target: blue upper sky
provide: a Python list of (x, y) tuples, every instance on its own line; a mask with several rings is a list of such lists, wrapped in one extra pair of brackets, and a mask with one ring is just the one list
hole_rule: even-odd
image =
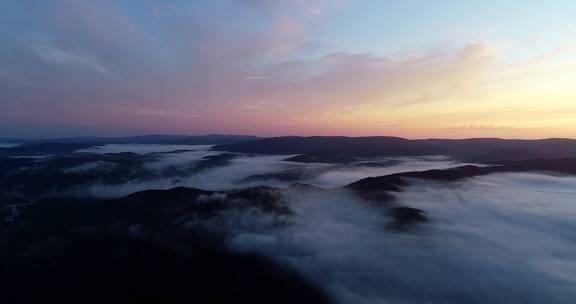
[[(483, 0), (198, 0), (4, 0), (0, 18), (0, 136), (58, 136), (88, 134), (102, 135), (148, 133), (197, 133), (218, 132), (272, 135), (291, 134), (394, 134), (414, 137), (431, 136), (537, 136), (570, 135), (573, 130), (566, 127), (573, 122), (562, 115), (572, 112), (571, 104), (576, 33), (576, 1), (562, 0)], [(503, 107), (520, 114), (506, 115), (497, 110)], [(553, 113), (545, 117), (533, 113)]]

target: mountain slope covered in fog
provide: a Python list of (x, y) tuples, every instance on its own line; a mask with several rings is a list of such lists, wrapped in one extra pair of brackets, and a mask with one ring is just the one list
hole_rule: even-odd
[(576, 227), (576, 158), (536, 159), (518, 161), (502, 160), (483, 164), (459, 162), (446, 156), (428, 155), (387, 156), (362, 154), (321, 154), (276, 155), (218, 151), (209, 146), (140, 144), (73, 145), (52, 155), (36, 156), (23, 154), (0, 158), (0, 291), (7, 297), (19, 297), (22, 301), (52, 297), (65, 302), (84, 296), (88, 302), (154, 300), (172, 303), (195, 301), (222, 303), (237, 301), (256, 303), (412, 303), (416, 304), (499, 303), (568, 303), (576, 294), (573, 232)]

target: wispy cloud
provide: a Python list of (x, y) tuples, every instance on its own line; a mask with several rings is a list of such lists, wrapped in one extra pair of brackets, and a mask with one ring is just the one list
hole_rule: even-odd
[[(496, 109), (503, 103), (510, 107), (535, 96), (551, 96), (545, 86), (539, 87), (530, 84), (546, 78), (544, 73), (553, 68), (566, 86), (557, 92), (567, 92), (570, 66), (563, 64), (571, 49), (569, 44), (522, 61), (502, 62), (498, 44), (485, 40), (471, 42), (460, 46), (386, 53), (368, 50), (355, 53), (336, 43), (328, 43), (321, 39), (322, 28), (347, 1), (277, 1), (255, 0), (232, 1), (227, 4), (202, 5), (180, 1), (163, 4), (124, 4), (114, 1), (56, 0), (33, 5), (29, 3), (14, 5), (1, 34), (5, 41), (0, 47), (0, 94), (3, 110), (3, 126), (49, 125), (56, 120), (72, 126), (90, 120), (96, 126), (111, 125), (132, 130), (163, 132), (184, 132), (207, 130), (213, 132), (238, 131), (263, 134), (309, 133), (313, 132), (359, 134), (382, 132), (371, 127), (381, 121), (392, 121), (413, 129), (411, 137), (426, 129), (444, 130), (448, 127), (471, 124), (452, 115), (445, 125), (431, 123), (424, 127), (414, 121), (425, 122), (427, 117), (445, 120), (451, 112), (479, 113), (473, 104), (484, 104), (495, 117), (500, 115)], [(496, 125), (523, 125), (535, 119), (531, 116), (521, 121), (507, 122), (473, 119)], [(566, 103), (567, 94), (548, 104), (548, 108)], [(156, 113), (145, 121), (129, 113)], [(7, 30), (25, 24), (27, 30)], [(39, 114), (38, 108), (50, 109)], [(543, 121), (539, 124), (556, 125)]]

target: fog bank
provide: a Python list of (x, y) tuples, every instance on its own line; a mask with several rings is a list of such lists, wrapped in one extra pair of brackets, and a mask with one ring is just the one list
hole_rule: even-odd
[(573, 233), (576, 229), (576, 178), (551, 176), (539, 174), (497, 174), (455, 184), (423, 183), (409, 188), (397, 195), (398, 203), (422, 209), (428, 212), (432, 222), (411, 233), (396, 233), (385, 229), (387, 219), (381, 215), (383, 211), (365, 204), (345, 193), (290, 193), (289, 200), (297, 214), (292, 226), (282, 230), (251, 231), (230, 236), (229, 245), (236, 250), (261, 253), (296, 268), (325, 289), (340, 303), (567, 303), (571, 302), (576, 293), (576, 238)]

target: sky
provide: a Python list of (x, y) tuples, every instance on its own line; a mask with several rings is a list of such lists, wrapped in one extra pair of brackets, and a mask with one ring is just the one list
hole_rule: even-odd
[(51, 137), (84, 135), (193, 134), (223, 133), (268, 136), (299, 135), (386, 135), (413, 138), (454, 138), (487, 137), (522, 138), (576, 137), (576, 0), (434, 0), (19, 0), (3, 0), (0, 12), (0, 137)]

